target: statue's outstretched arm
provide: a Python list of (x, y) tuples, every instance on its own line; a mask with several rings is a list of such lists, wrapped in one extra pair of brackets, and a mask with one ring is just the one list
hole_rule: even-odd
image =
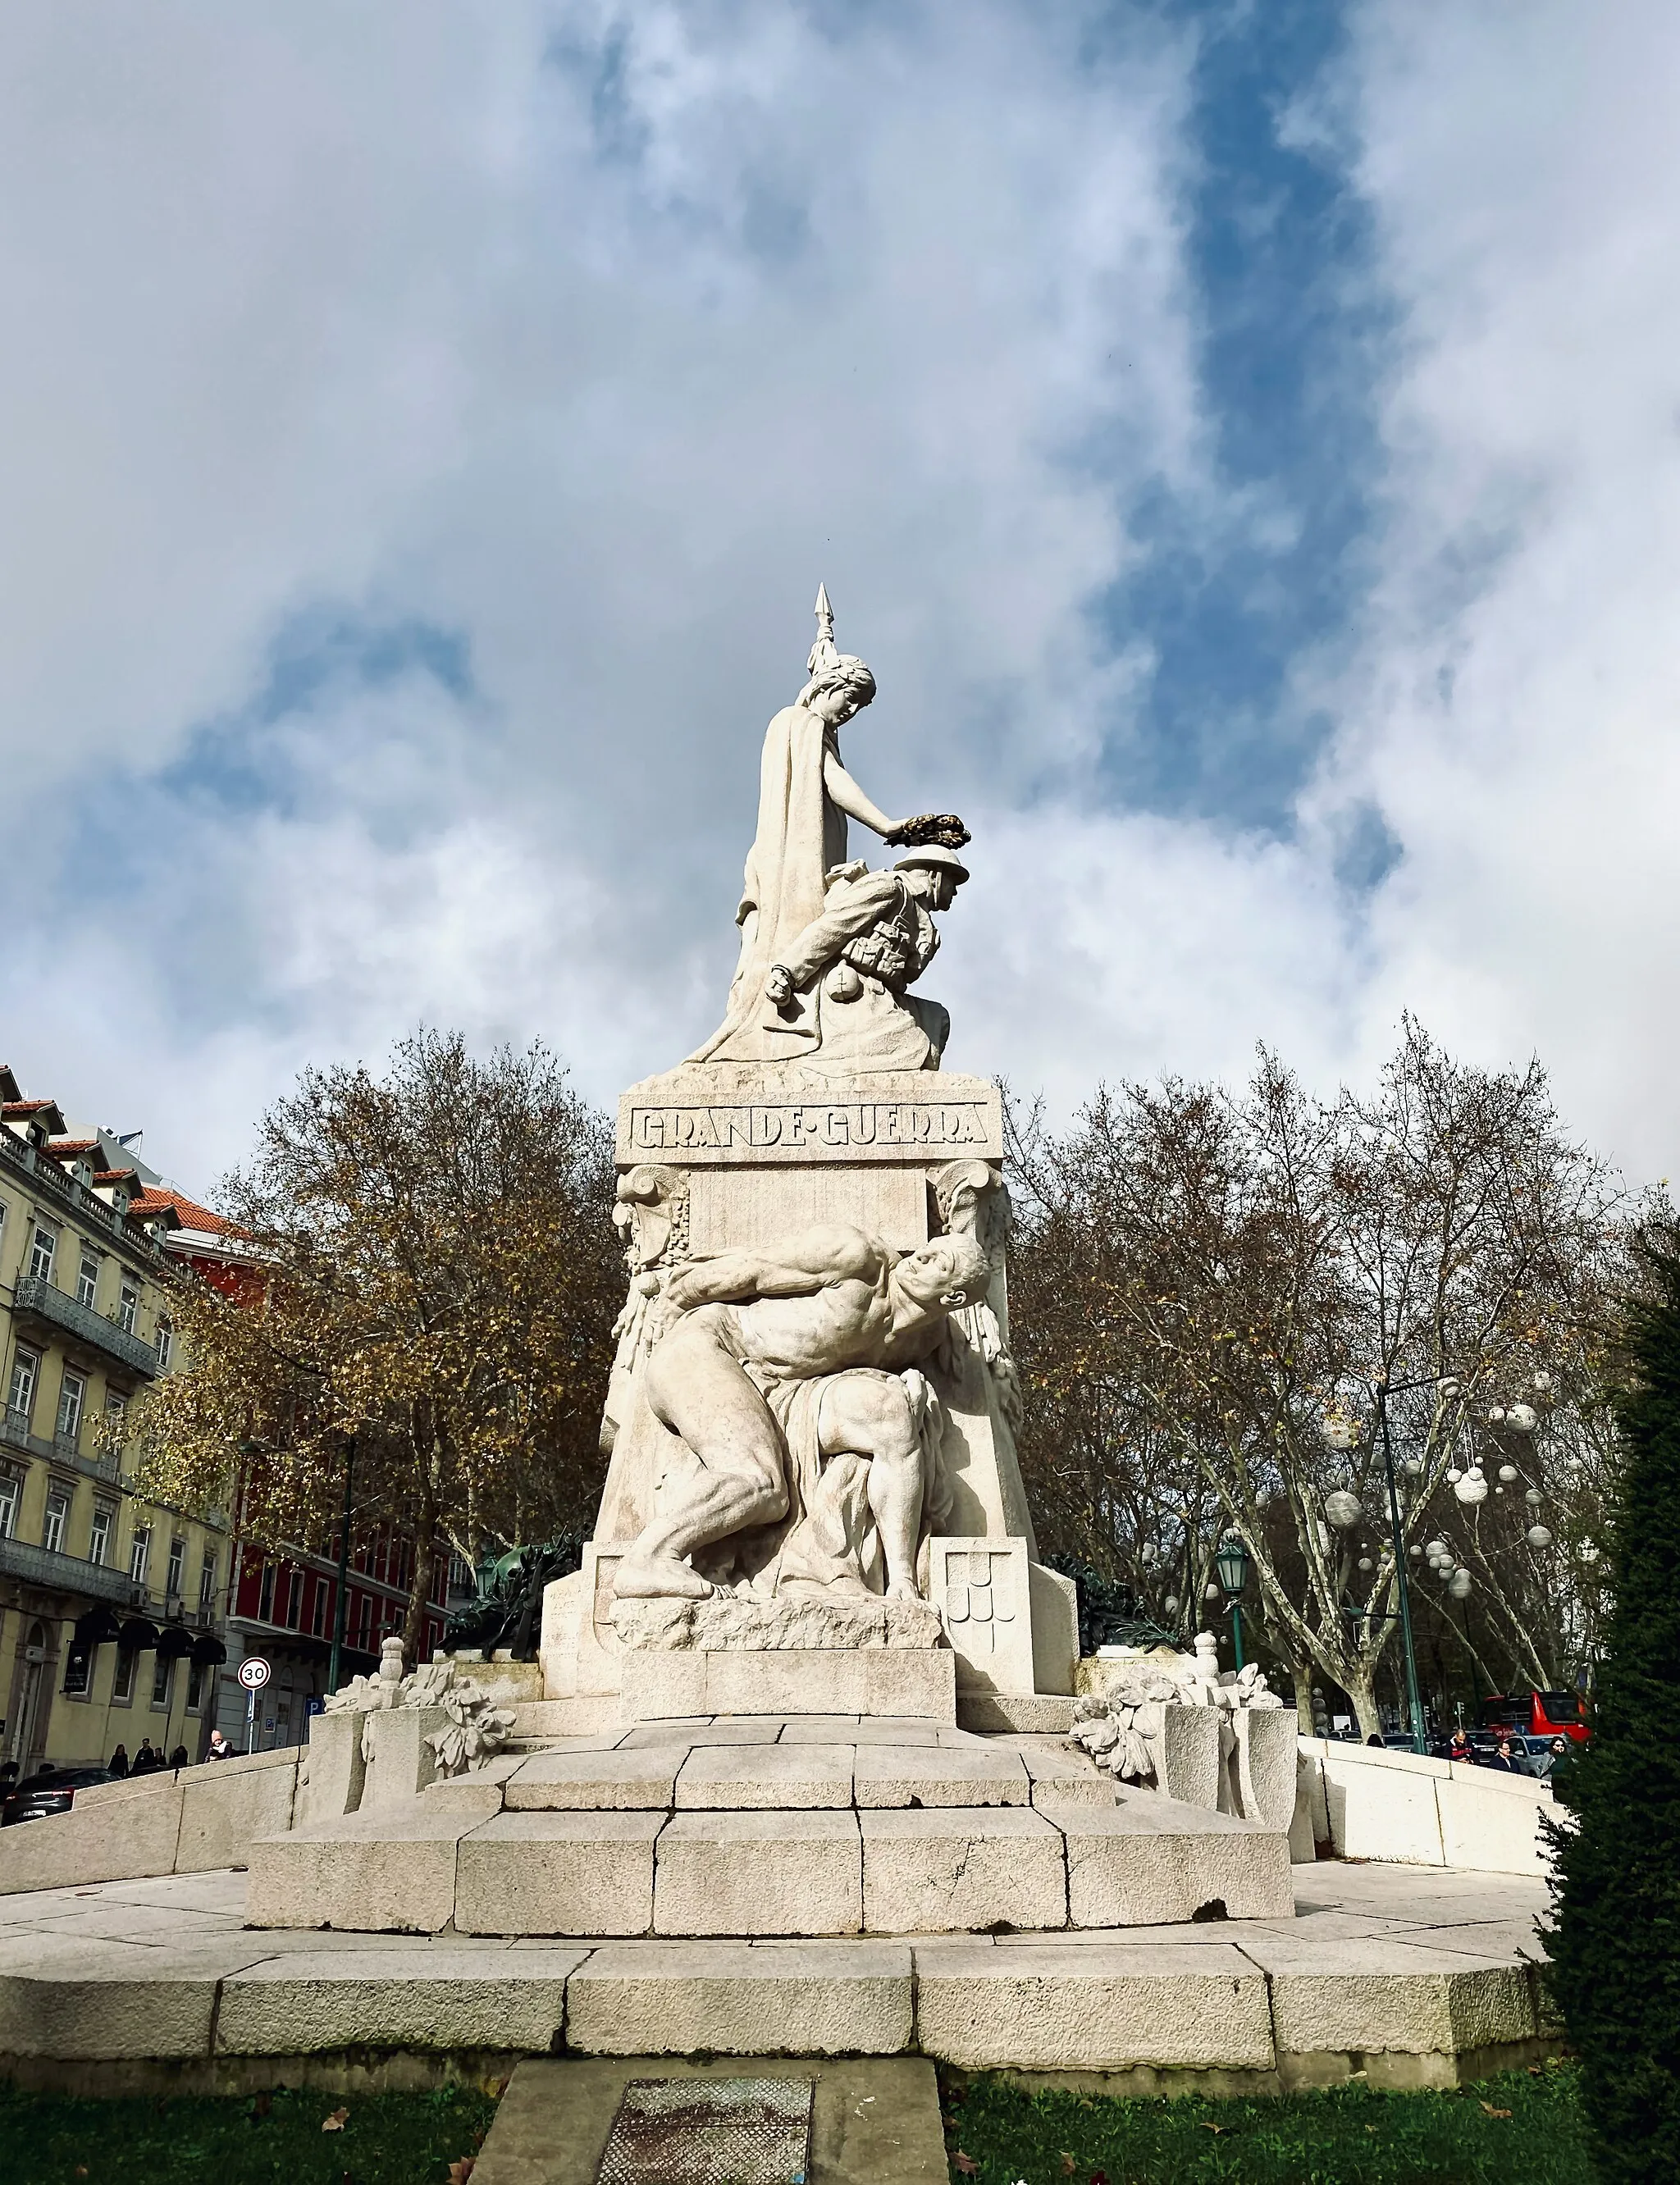
[(852, 778), (832, 747), (824, 751), (824, 784), (829, 797), (840, 810), (883, 837), (892, 833), (897, 824), (875, 805)]
[(666, 1293), (669, 1301), (685, 1311), (708, 1303), (738, 1303), (761, 1297), (793, 1297), (812, 1294), (832, 1282), (875, 1272), (880, 1253), (860, 1232), (842, 1225), (819, 1225), (767, 1252), (739, 1249), (689, 1264), (672, 1280)]

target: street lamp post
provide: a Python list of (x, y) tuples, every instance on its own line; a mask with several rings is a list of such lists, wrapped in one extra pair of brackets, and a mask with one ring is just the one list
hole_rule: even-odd
[(341, 1655), (345, 1631), (347, 1604), (346, 1590), (349, 1563), (354, 1472), (356, 1444), (355, 1435), (346, 1437), (344, 1484), (333, 1635), (327, 1680), (328, 1694), (337, 1691), (339, 1685)]
[(1245, 1666), (1242, 1640), (1240, 1598), (1246, 1584), (1250, 1567), (1250, 1556), (1241, 1534), (1235, 1528), (1227, 1529), (1219, 1539), (1214, 1559), (1221, 1587), (1230, 1607), (1235, 1667), (1239, 1671)]

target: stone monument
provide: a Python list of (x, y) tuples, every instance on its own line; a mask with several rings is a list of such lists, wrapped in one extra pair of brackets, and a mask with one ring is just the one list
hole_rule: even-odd
[[(613, 1696), (629, 1718), (785, 1712), (955, 1717), (957, 1693), (993, 1708), (993, 1727), (1030, 1728), (1033, 1696), (1071, 1693), (1078, 1650), (1072, 1585), (1039, 1563), (1015, 1450), (1021, 1401), (1009, 1344), (1002, 1115), (994, 1084), (942, 1070), (949, 1013), (911, 989), (930, 964), (966, 869), (966, 828), (950, 813), (893, 821), (868, 798), (842, 762), (838, 733), (876, 695), (869, 668), (837, 651), (826, 589), (804, 689), (765, 730), (757, 830), (746, 861), (738, 962), (720, 1027), (686, 1061), (628, 1090), (619, 1104), (617, 1210), (630, 1278), (602, 1435), (610, 1468), (582, 1569), (546, 1588), (540, 1655), (549, 1699)], [(882, 869), (848, 856), (848, 819), (899, 853)]]

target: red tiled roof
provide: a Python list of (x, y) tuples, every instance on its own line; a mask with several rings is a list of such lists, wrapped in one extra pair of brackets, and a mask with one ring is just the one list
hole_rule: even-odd
[(120, 1182), (133, 1179), (137, 1171), (130, 1166), (120, 1169), (95, 1171), (93, 1181), (96, 1186), (109, 1186)]
[(57, 1104), (49, 1098), (31, 1098), (0, 1103), (0, 1118), (15, 1115), (21, 1116), (55, 1109)]
[(130, 1202), (130, 1215), (143, 1220), (148, 1213), (165, 1210), (175, 1211), (185, 1227), (212, 1234), (238, 1237), (245, 1233), (218, 1214), (177, 1192), (146, 1188)]
[(99, 1150), (99, 1140), (96, 1137), (75, 1139), (65, 1137), (49, 1138), (45, 1149), (53, 1158), (68, 1158)]

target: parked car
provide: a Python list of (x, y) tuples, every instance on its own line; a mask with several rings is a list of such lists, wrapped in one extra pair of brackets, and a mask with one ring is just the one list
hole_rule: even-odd
[(49, 1817), (70, 1810), (77, 1790), (116, 1780), (104, 1766), (51, 1768), (19, 1784), (0, 1804), (0, 1826), (7, 1826)]

